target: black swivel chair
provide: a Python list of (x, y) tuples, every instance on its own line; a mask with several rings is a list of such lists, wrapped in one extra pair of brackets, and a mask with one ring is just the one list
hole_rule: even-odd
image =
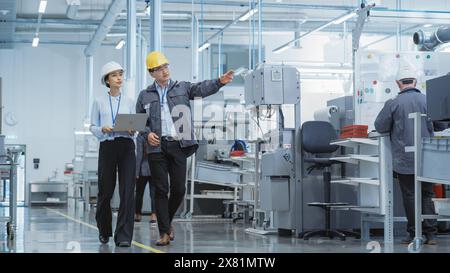
[(341, 164), (337, 161), (331, 160), (327, 157), (338, 149), (338, 146), (334, 145), (330, 145), (330, 141), (337, 139), (337, 135), (335, 130), (329, 122), (321, 121), (308, 121), (303, 124), (301, 132), (302, 142), (302, 149), (306, 152), (313, 154), (316, 157), (310, 158), (304, 158), (304, 162), (315, 164), (308, 168), (308, 174), (314, 169), (323, 169), (324, 198), (324, 202), (318, 202), (308, 203), (308, 206), (320, 207), (325, 210), (325, 229), (322, 230), (306, 231), (300, 233), (299, 237), (307, 240), (311, 237), (316, 236), (333, 238), (337, 237), (344, 241), (347, 236), (353, 236), (359, 238), (360, 235), (356, 232), (340, 230), (335, 230), (331, 229), (331, 209), (334, 207), (345, 206), (349, 203), (331, 203), (330, 189), (331, 187), (331, 176), (330, 167), (334, 164)]

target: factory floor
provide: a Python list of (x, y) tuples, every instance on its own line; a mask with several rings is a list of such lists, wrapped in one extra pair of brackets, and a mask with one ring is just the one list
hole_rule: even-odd
[[(369, 246), (366, 242), (351, 238), (344, 241), (315, 238), (306, 241), (292, 237), (280, 237), (276, 235), (262, 235), (245, 232), (246, 227), (241, 221), (236, 223), (221, 221), (188, 221), (178, 220), (174, 221), (175, 239), (169, 246), (160, 247), (155, 245), (155, 240), (159, 238), (156, 226), (151, 226), (148, 215), (143, 217), (143, 221), (135, 224), (134, 235), (134, 240), (130, 248), (120, 248), (115, 246), (111, 239), (108, 245), (101, 245), (98, 240), (98, 233), (93, 211), (82, 216), (70, 214), (66, 208), (56, 207), (20, 207), (18, 213), (15, 240), (11, 242), (7, 240), (4, 222), (1, 222), (0, 235), (0, 252), (19, 252), (32, 253), (36, 252), (53, 253), (78, 252), (87, 253), (153, 253), (157, 252), (180, 253), (334, 253), (368, 253), (377, 242), (371, 242)], [(442, 253), (450, 253), (450, 235), (438, 235), (438, 245), (432, 246), (425, 245), (421, 252)], [(392, 252), (408, 252), (407, 246), (399, 243), (401, 238), (397, 238)], [(9, 208), (0, 207), (0, 217), (6, 214)], [(382, 244), (382, 237), (372, 239)], [(381, 246), (381, 252), (385, 251)]]

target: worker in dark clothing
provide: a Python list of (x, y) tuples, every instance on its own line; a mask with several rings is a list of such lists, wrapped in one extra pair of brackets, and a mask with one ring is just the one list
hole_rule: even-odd
[[(414, 177), (415, 176), (414, 163), (414, 152), (409, 152), (405, 151), (405, 147), (414, 146), (414, 129), (413, 120), (408, 117), (410, 113), (420, 112), (426, 115), (426, 97), (416, 88), (417, 80), (417, 72), (411, 65), (402, 64), (398, 72), (396, 81), (400, 90), (399, 94), (393, 99), (388, 100), (381, 111), (376, 118), (375, 125), (376, 130), (381, 133), (390, 133), (391, 137), (393, 160), (393, 168), (398, 178), (402, 194), (407, 220), (407, 227), (408, 237), (401, 242), (409, 244), (414, 239), (415, 229)], [(432, 198), (434, 194), (432, 184), (428, 183), (422, 183), (422, 206), (423, 214), (435, 214)], [(423, 229), (426, 244), (436, 244), (435, 236), (437, 232), (437, 225), (435, 220), (423, 220)], [(422, 121), (422, 136), (427, 137), (431, 136), (433, 129), (431, 121), (427, 118), (423, 116)]]
[(151, 201), (151, 205), (150, 224), (156, 224), (155, 199), (155, 189), (154, 184), (151, 179), (151, 174), (147, 156), (146, 147), (148, 145), (146, 139), (142, 135), (138, 135), (136, 139), (136, 202), (135, 221), (140, 222), (142, 218), (142, 214), (143, 198), (145, 190), (147, 184), (149, 184), (149, 189)]
[(195, 152), (198, 145), (195, 139), (190, 103), (195, 97), (206, 97), (215, 93), (226, 84), (232, 81), (234, 71), (229, 71), (217, 79), (193, 83), (182, 81), (174, 81), (170, 79), (169, 62), (161, 52), (155, 51), (148, 54), (146, 61), (148, 72), (156, 81), (140, 93), (136, 105), (136, 113), (145, 113), (149, 114), (146, 131), (141, 133), (148, 141), (147, 153), (153, 181), (156, 187), (155, 196), (155, 202), (160, 238), (155, 245), (168, 245), (174, 238), (174, 232), (171, 222), (184, 197), (185, 191), (186, 167), (186, 159)]

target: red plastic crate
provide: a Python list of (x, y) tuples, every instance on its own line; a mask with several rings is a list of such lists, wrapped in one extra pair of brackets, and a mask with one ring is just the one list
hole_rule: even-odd
[(341, 131), (340, 138), (367, 138), (368, 136), (368, 126), (366, 125), (349, 125), (341, 128)]

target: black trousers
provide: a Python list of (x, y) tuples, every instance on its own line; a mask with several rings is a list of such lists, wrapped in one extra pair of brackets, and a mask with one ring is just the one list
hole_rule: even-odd
[[(401, 174), (397, 173), (398, 178), (402, 194), (403, 202), (406, 214), (407, 220), (407, 230), (413, 237), (415, 230), (415, 221), (414, 186), (414, 174)], [(431, 183), (422, 183), (422, 214), (435, 214), (434, 205), (432, 199), (434, 196), (433, 187)], [(424, 234), (435, 234), (437, 231), (437, 221), (432, 219), (427, 219), (422, 222), (422, 228)]]
[(154, 184), (151, 179), (151, 176), (139, 176), (139, 177), (136, 182), (136, 204), (135, 213), (138, 214), (142, 214), (143, 198), (145, 190), (147, 184), (149, 184), (149, 189), (151, 201), (151, 212), (154, 213), (155, 211), (155, 188)]
[(97, 226), (101, 235), (107, 237), (112, 236), (112, 220), (111, 201), (115, 188), (117, 170), (119, 177), (119, 187), (120, 203), (116, 227), (114, 235), (115, 242), (132, 242), (134, 223), (134, 209), (135, 203), (134, 199), (136, 158), (135, 155), (135, 145), (132, 139), (126, 138), (117, 138), (111, 141), (105, 141), (101, 142), (99, 151), (98, 174), (98, 191), (96, 217)]
[[(152, 176), (152, 182), (154, 182), (155, 188), (155, 206), (158, 222), (158, 228), (161, 235), (169, 233), (172, 220), (184, 197), (185, 191), (186, 167), (186, 153), (180, 146), (179, 141), (169, 141), (161, 140), (161, 148), (162, 152), (149, 154), (148, 158)], [(170, 187), (169, 184), (169, 176), (170, 178)]]

